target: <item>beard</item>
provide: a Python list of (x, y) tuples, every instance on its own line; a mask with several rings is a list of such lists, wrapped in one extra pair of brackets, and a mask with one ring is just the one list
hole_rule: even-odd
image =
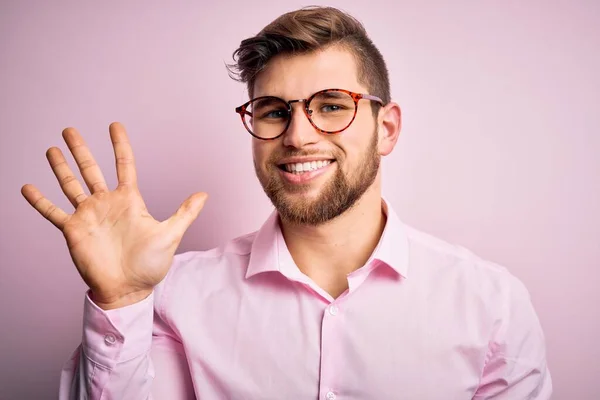
[[(262, 172), (254, 162), (255, 172), (265, 192), (278, 212), (281, 220), (294, 224), (316, 226), (326, 223), (341, 215), (355, 205), (355, 204), (371, 186), (376, 178), (379, 168), (381, 157), (377, 150), (378, 138), (377, 131), (375, 131), (369, 144), (356, 167), (346, 176), (336, 158), (336, 173), (324, 184), (315, 200), (309, 200), (300, 197), (293, 199), (293, 193), (300, 193), (309, 188), (310, 184), (302, 185), (291, 185), (284, 181), (279, 175), (275, 161), (268, 162), (268, 172)], [(279, 157), (305, 156), (314, 155), (296, 151), (283, 154)]]

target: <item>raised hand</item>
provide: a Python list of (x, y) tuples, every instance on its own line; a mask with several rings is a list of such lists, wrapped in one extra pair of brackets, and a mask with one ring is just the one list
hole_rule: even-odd
[(109, 129), (115, 155), (118, 183), (116, 190), (109, 191), (102, 173), (80, 134), (73, 127), (63, 130), (63, 137), (77, 164), (83, 178), (90, 192), (88, 196), (68, 165), (60, 149), (55, 147), (50, 148), (45, 155), (65, 195), (75, 208), (74, 214), (68, 214), (48, 200), (35, 186), (28, 184), (22, 187), (21, 192), (27, 201), (43, 216), (63, 232), (71, 257), (81, 276), (91, 290), (91, 296), (95, 303), (105, 309), (122, 307), (139, 301), (147, 297), (168, 272), (176, 250), (185, 232), (199, 214), (207, 198), (207, 194), (200, 192), (189, 197), (169, 219), (159, 222), (150, 215), (138, 189), (133, 153), (124, 128), (120, 123), (112, 123)]

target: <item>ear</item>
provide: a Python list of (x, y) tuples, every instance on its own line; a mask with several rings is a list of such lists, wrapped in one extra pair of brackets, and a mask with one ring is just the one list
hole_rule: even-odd
[(392, 152), (398, 140), (401, 127), (401, 111), (400, 107), (397, 103), (391, 102), (380, 110), (378, 119), (379, 137), (379, 141), (378, 146), (379, 152), (382, 156), (386, 156)]

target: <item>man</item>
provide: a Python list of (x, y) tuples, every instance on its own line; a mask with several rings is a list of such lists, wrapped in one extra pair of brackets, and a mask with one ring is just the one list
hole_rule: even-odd
[(381, 193), (380, 157), (391, 153), (398, 139), (401, 116), (399, 106), (390, 101), (388, 74), (383, 58), (358, 21), (334, 8), (309, 8), (282, 15), (254, 37), (241, 42), (232, 71), (247, 86), (251, 101), (235, 109), (253, 139), (252, 150), (257, 177), (276, 210), (259, 230), (212, 250), (174, 255), (183, 234), (197, 216), (208, 196), (202, 192), (189, 197), (172, 217), (160, 223), (150, 216), (138, 191), (133, 156), (124, 128), (116, 122), (110, 126), (119, 185), (109, 192), (101, 172), (78, 132), (70, 127), (62, 133), (91, 193), (87, 196), (57, 148), (48, 149), (47, 158), (75, 212), (71, 216), (56, 207), (34, 187), (26, 184), (21, 192), (34, 207), (63, 232), (76, 267), (90, 289), (85, 300), (83, 341), (62, 373), (60, 398), (129, 399), (145, 398), (262, 399), (548, 399), (552, 390), (542, 331), (525, 287), (503, 268), (402, 224)]

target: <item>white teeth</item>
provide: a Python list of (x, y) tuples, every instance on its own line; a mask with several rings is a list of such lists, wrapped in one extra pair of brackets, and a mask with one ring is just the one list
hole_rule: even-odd
[(314, 161), (310, 162), (300, 163), (285, 164), (285, 169), (287, 172), (298, 173), (313, 171), (324, 167), (328, 165), (333, 161), (329, 160), (320, 160), (318, 161)]

